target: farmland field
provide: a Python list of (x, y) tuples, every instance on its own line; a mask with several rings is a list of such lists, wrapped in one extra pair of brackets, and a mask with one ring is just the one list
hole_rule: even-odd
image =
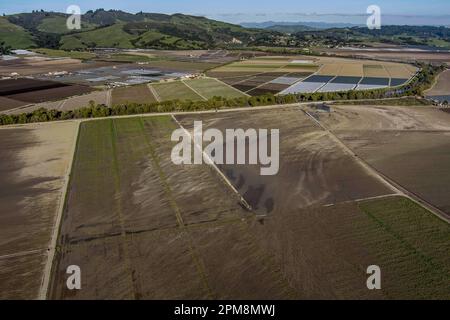
[(227, 98), (232, 98), (241, 97), (245, 95), (236, 89), (233, 88), (215, 79), (211, 79), (207, 78), (208, 79), (200, 79), (185, 81), (186, 85), (194, 90), (207, 99), (211, 99), (215, 96), (219, 96)]
[(112, 95), (112, 103), (113, 105), (129, 103), (148, 103), (146, 104), (157, 102), (156, 98), (155, 98), (150, 89), (146, 84), (142, 85), (128, 87), (124, 87), (118, 88), (113, 90)]
[(439, 75), (436, 83), (431, 89), (425, 92), (425, 95), (433, 98), (437, 98), (437, 100), (445, 100), (450, 101), (450, 70), (445, 71)]
[(364, 76), (365, 77), (378, 77), (383, 78), (390, 77), (390, 75), (385, 68), (381, 65), (374, 65), (366, 64), (363, 66)]
[[(239, 90), (251, 95), (261, 95), (269, 92), (274, 94), (303, 93), (345, 91), (356, 89), (363, 90), (401, 85), (408, 81), (418, 69), (410, 65), (388, 62), (376, 62), (365, 60), (358, 60), (324, 57), (315, 58), (298, 56), (286, 56), (284, 57), (263, 57), (234, 63), (214, 69), (208, 72), (208, 76), (215, 77)], [(346, 82), (347, 85), (328, 83), (334, 77), (359, 79), (351, 84)], [(288, 82), (281, 80), (284, 86), (275, 88), (270, 86), (273, 82), (277, 82), (276, 78), (297, 78), (296, 81)], [(357, 86), (361, 78), (368, 79), (383, 79), (383, 84), (362, 84)], [(328, 81), (322, 81), (321, 77), (327, 77)], [(276, 74), (278, 76), (271, 79), (267, 78)]]
[(9, 111), (5, 111), (5, 113), (10, 114), (20, 114), (26, 112), (31, 112), (38, 109), (42, 108), (67, 111), (70, 110), (74, 110), (89, 106), (90, 102), (92, 101), (96, 104), (101, 104), (108, 105), (108, 99), (109, 93), (105, 90), (103, 91), (94, 91), (90, 93), (78, 96), (71, 97), (66, 99), (55, 101), (45, 102), (39, 103)]
[(153, 84), (149, 85), (157, 92), (158, 97), (156, 97), (162, 101), (179, 99), (182, 100), (186, 100), (199, 101), (204, 100), (202, 97), (192, 90), (181, 81), (176, 81), (173, 82)]
[(450, 54), (445, 51), (439, 51), (417, 50), (411, 51), (400, 46), (395, 49), (391, 48), (386, 49), (384, 48), (379, 48), (379, 50), (374, 50), (373, 48), (367, 49), (347, 49), (343, 48), (335, 49), (324, 49), (320, 50), (343, 56), (348, 56), (350, 55), (362, 58), (379, 59), (402, 62), (409, 62), (413, 63), (417, 61), (428, 63), (444, 64), (446, 63), (450, 65)]
[[(284, 177), (287, 182), (266, 180), (265, 188), (275, 191), (270, 184), (285, 191), (297, 179), (298, 186), (297, 200), (285, 192), (274, 192), (274, 209), (264, 218), (256, 218), (253, 213), (242, 209), (237, 198), (209, 166), (175, 166), (170, 159), (171, 148), (170, 135), (177, 125), (170, 117), (133, 118), (89, 121), (82, 124), (62, 226), (50, 290), (50, 298), (59, 299), (277, 299), (448, 299), (449, 226), (418, 205), (400, 196), (391, 196), (373, 200), (344, 201), (360, 197), (390, 193), (372, 177), (366, 175), (352, 160), (339, 153), (314, 124), (295, 108), (284, 108), (281, 112), (254, 113), (246, 123), (243, 112), (198, 117), (208, 124), (215, 122), (224, 125), (239, 118), (244, 129), (247, 123), (280, 127), (286, 136), (281, 147), (282, 168), (297, 166), (296, 174)], [(68, 291), (65, 286), (65, 268), (73, 263), (83, 269), (82, 291)], [(383, 290), (369, 291), (366, 286), (366, 267), (378, 263), (383, 271)], [(244, 184), (258, 183), (250, 167), (241, 172), (234, 168), (234, 174), (244, 176)], [(339, 185), (345, 185), (346, 193), (333, 188), (334, 172), (340, 172)], [(317, 184), (327, 183), (332, 194), (321, 192), (319, 187), (310, 188)], [(254, 200), (258, 191), (244, 193), (247, 200)], [(188, 127), (192, 117), (177, 117)], [(347, 171), (353, 175), (348, 185), (345, 178)], [(311, 160), (310, 165), (302, 166), (302, 158)], [(327, 152), (333, 149), (337, 154), (337, 160)], [(333, 162), (333, 170), (327, 170), (327, 161)], [(230, 178), (230, 168), (223, 168)]]
[(41, 283), (44, 266), (47, 258), (47, 251), (54, 226), (58, 207), (61, 200), (65, 175), (68, 169), (72, 148), (75, 142), (76, 123), (66, 122), (4, 129), (0, 129), (0, 140), (2, 147), (0, 166), (0, 173), (2, 177), (2, 187), (0, 191), (1, 206), (0, 211), (0, 296), (3, 299), (36, 299)]
[[(82, 124), (79, 143), (74, 165), (73, 177), (61, 232), (60, 243), (63, 249), (59, 256), (54, 281), (52, 297), (61, 298), (181, 298), (185, 297), (198, 298), (211, 297), (211, 283), (205, 283), (205, 262), (209, 256), (202, 256), (194, 242), (196, 238), (193, 234), (195, 230), (204, 228), (207, 233), (229, 224), (238, 223), (246, 214), (240, 207), (236, 198), (208, 167), (201, 166), (179, 167), (173, 165), (170, 159), (171, 144), (168, 139), (175, 125), (169, 117), (160, 118), (111, 120), (89, 122)], [(75, 294), (66, 291), (60, 281), (64, 275), (65, 265), (70, 262), (78, 262), (85, 272), (85, 289)], [(247, 260), (258, 266), (258, 261), (250, 255)], [(268, 280), (272, 277), (271, 272), (261, 272)], [(96, 259), (85, 259), (92, 254)], [(255, 284), (259, 285), (254, 274)], [(103, 196), (98, 199), (99, 191)], [(234, 285), (239, 285), (238, 278)]]
[(87, 86), (73, 85), (68, 85), (53, 81), (47, 81), (22, 78), (17, 79), (5, 80), (0, 80), (0, 95), (1, 97), (24, 102), (29, 103), (35, 103), (56, 100), (72, 96), (89, 93), (93, 90)]
[(27, 103), (22, 101), (15, 100), (0, 96), (0, 112), (16, 108), (26, 105), (27, 105)]
[[(275, 110), (252, 112), (250, 121), (246, 116), (247, 112), (235, 112), (231, 114), (209, 114), (198, 116), (176, 116), (187, 129), (192, 128), (194, 120), (202, 121), (205, 129), (211, 126), (224, 132), (226, 128), (241, 128), (245, 130), (255, 127), (260, 128), (279, 128), (282, 138), (280, 142), (280, 170), (276, 176), (260, 176), (259, 168), (251, 165), (223, 165), (219, 166), (256, 212), (263, 215), (267, 214), (276, 215), (284, 211), (290, 212), (313, 205), (321, 205), (389, 194), (394, 193), (383, 184), (369, 175), (342, 150), (335, 143), (329, 136), (312, 122), (302, 111), (295, 108), (282, 108)], [(288, 195), (284, 190), (290, 190)]]
[[(266, 219), (263, 225), (253, 224), (254, 232), (262, 249), (273, 254), (274, 258), (282, 267), (282, 273), (291, 284), (294, 291), (302, 293), (302, 298), (311, 299), (448, 299), (450, 295), (447, 284), (450, 270), (448, 269), (450, 244), (449, 237), (450, 227), (428, 212), (405, 198), (398, 197), (357, 202), (345, 203), (329, 207), (311, 207), (293, 212), (286, 211)], [(382, 268), (383, 276), (382, 290), (368, 291), (365, 285), (365, 268), (375, 262)]]
[[(55, 59), (40, 57), (38, 58), (35, 57), (31, 58), (23, 58), (11, 61), (0, 61), (0, 76), (10, 76), (11, 73), (17, 73), (23, 76), (27, 76), (41, 74), (58, 71), (66, 71), (71, 72), (86, 69), (86, 64), (82, 63), (81, 60), (73, 59)], [(111, 65), (109, 62), (94, 62), (89, 64), (89, 68), (93, 68)]]
[(404, 187), (432, 204), (450, 216), (450, 194), (447, 187), (450, 183), (450, 148), (450, 115), (439, 110), (428, 107), (380, 107), (336, 106), (331, 116), (318, 115), (321, 121), (341, 138), (352, 150), (378, 170)]

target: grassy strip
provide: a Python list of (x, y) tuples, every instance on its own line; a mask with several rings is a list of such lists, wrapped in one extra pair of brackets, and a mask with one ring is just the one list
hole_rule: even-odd
[(45, 55), (49, 57), (65, 57), (74, 59), (85, 60), (90, 60), (96, 57), (96, 54), (88, 52), (82, 51), (69, 51), (40, 48), (38, 49), (34, 49), (33, 51), (37, 53)]
[[(448, 299), (447, 283), (450, 273), (448, 266), (448, 256), (450, 232), (450, 226), (436, 217), (430, 212), (404, 197), (396, 197), (387, 199), (366, 201), (358, 204), (359, 209), (380, 229), (376, 232), (382, 237), (375, 241), (368, 241), (366, 245), (372, 248), (378, 253), (377, 257), (379, 262), (388, 272), (391, 277), (410, 281), (407, 286), (421, 288), (420, 295), (422, 299)], [(406, 290), (403, 286), (398, 287), (394, 285), (390, 290)], [(414, 270), (415, 274), (410, 274)]]
[(375, 105), (380, 106), (378, 105), (393, 106), (391, 105), (400, 106), (429, 106), (433, 105), (429, 100), (417, 98), (418, 97), (404, 97), (406, 98), (390, 99), (389, 100), (381, 99), (373, 100), (369, 101), (365, 100), (357, 101), (342, 101), (334, 102), (333, 105)]

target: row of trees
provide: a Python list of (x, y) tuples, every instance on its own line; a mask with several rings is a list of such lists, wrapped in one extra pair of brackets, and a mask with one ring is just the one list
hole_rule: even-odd
[(184, 101), (178, 100), (145, 104), (122, 104), (111, 107), (103, 105), (97, 105), (93, 102), (87, 107), (71, 111), (67, 111), (39, 109), (29, 113), (25, 113), (18, 115), (0, 115), (0, 125), (21, 124), (39, 122), (44, 122), (61, 120), (80, 119), (142, 114), (152, 113), (212, 110), (225, 108), (250, 107), (273, 105), (281, 105), (302, 102), (331, 101), (373, 99), (377, 99), (419, 95), (433, 83), (436, 76), (445, 67), (435, 67), (431, 65), (422, 65), (420, 73), (408, 84), (400, 88), (394, 89), (381, 89), (366, 91), (357, 91), (303, 94), (294, 94), (275, 96), (272, 94), (267, 94), (255, 97), (243, 97), (228, 99), (221, 97), (215, 97), (207, 101), (192, 101), (188, 100)]

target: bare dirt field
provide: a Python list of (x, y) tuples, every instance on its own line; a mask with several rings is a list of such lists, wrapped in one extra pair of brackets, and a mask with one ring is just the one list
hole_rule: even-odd
[[(15, 79), (0, 80), (0, 97), (3, 99), (11, 99), (5, 105), (15, 108), (27, 104), (58, 100), (64, 98), (88, 93), (92, 91), (90, 87), (78, 85), (69, 85), (54, 81), (39, 80), (24, 78)], [(2, 107), (2, 109), (6, 110), (11, 108)], [(16, 101), (19, 103), (12, 103), (12, 101)], [(23, 104), (19, 105), (20, 101)]]
[(177, 50), (173, 51), (167, 50), (146, 50), (142, 51), (126, 51), (125, 53), (129, 54), (140, 55), (146, 56), (152, 58), (160, 58), (167, 59), (190, 62), (205, 63), (223, 64), (231, 62), (239, 59), (239, 55), (229, 51), (223, 50)]
[[(259, 218), (241, 208), (237, 198), (209, 166), (175, 166), (170, 159), (171, 148), (170, 135), (177, 125), (168, 117), (91, 121), (83, 123), (73, 169), (68, 199), (64, 213), (58, 251), (54, 264), (49, 297), (55, 299), (307, 299), (405, 299), (448, 298), (447, 282), (450, 227), (406, 198), (394, 197), (324, 206), (318, 205), (299, 208), (287, 205), (264, 218)], [(293, 134), (286, 138), (291, 148), (295, 145), (296, 135), (317, 132), (297, 108), (280, 112)], [(366, 267), (378, 263), (383, 271), (383, 291), (369, 291), (366, 286)], [(82, 291), (66, 290), (66, 267), (73, 264), (80, 265), (82, 272)], [(304, 144), (297, 152), (282, 153), (283, 167), (292, 162), (286, 159), (298, 153), (308, 155)], [(279, 120), (273, 113), (266, 116), (256, 113), (258, 124), (263, 125), (270, 119)], [(296, 193), (309, 196), (311, 185)], [(352, 167), (350, 158), (347, 164), (358, 178), (358, 169)], [(299, 171), (292, 171), (291, 176), (302, 177), (301, 166)], [(211, 125), (219, 119), (206, 120)]]
[(31, 105), (24, 107), (20, 107), (3, 112), (9, 114), (19, 114), (24, 113), (31, 112), (38, 109), (43, 108), (50, 110), (52, 109), (65, 111), (74, 110), (89, 106), (89, 104), (92, 100), (95, 104), (101, 104), (108, 105), (108, 98), (109, 94), (107, 90), (103, 91), (94, 91), (90, 93), (79, 96), (72, 97), (62, 100), (47, 102), (39, 103)]
[(69, 85), (71, 86), (66, 86), (44, 90), (32, 91), (24, 93), (12, 95), (9, 95), (8, 98), (26, 102), (31, 103), (39, 103), (49, 101), (53, 101), (73, 96), (76, 96), (92, 92), (92, 89), (90, 87), (78, 85)]
[[(173, 165), (170, 159), (171, 148), (170, 135), (175, 125), (169, 117), (159, 118), (97, 121), (84, 123), (81, 130), (68, 201), (64, 215), (60, 243), (63, 249), (57, 258), (51, 293), (52, 298), (141, 298), (145, 299), (168, 298), (206, 298), (211, 296), (210, 287), (205, 281), (205, 269), (204, 260), (193, 243), (193, 237), (189, 228), (216, 228), (221, 225), (239, 221), (247, 214), (238, 203), (238, 199), (215, 175), (209, 167), (180, 167)], [(65, 289), (65, 268), (71, 263), (79, 263), (85, 274), (84, 291), (72, 293)], [(266, 277), (271, 277), (271, 273), (267, 270)], [(98, 258), (86, 259), (92, 255)], [(231, 284), (238, 286), (238, 282)]]
[(446, 70), (439, 75), (436, 83), (431, 89), (425, 92), (426, 97), (427, 96), (450, 96), (450, 70)]
[(146, 84), (142, 85), (128, 87), (124, 87), (118, 88), (113, 90), (112, 95), (112, 104), (114, 105), (118, 104), (131, 103), (145, 103), (149, 104), (152, 103), (157, 102), (156, 98), (155, 98), (150, 89)]
[(38, 59), (26, 58), (4, 62), (0, 62), (0, 76), (8, 76), (14, 73), (16, 73), (22, 76), (27, 76), (41, 74), (45, 74), (51, 72), (57, 72), (66, 71), (68, 72), (77, 71), (89, 68), (94, 68), (112, 65), (110, 62), (96, 62), (84, 63), (80, 60), (72, 59), (50, 59), (42, 58)]
[(0, 167), (0, 173), (2, 177), (2, 185), (0, 189), (0, 197), (2, 205), (0, 211), (0, 297), (4, 299), (36, 299), (42, 279), (43, 267), (47, 258), (47, 250), (51, 237), (59, 204), (62, 196), (62, 190), (75, 138), (76, 122), (58, 123), (7, 128), (0, 129), (0, 141), (2, 148)]
[(325, 49), (321, 51), (344, 56), (352, 56), (364, 58), (372, 58), (389, 60), (401, 62), (416, 62), (414, 61), (427, 62), (440, 64), (445, 63), (450, 64), (450, 53), (446, 52), (437, 52), (418, 50), (404, 50), (400, 49), (396, 50), (392, 49), (386, 50), (379, 49), (361, 50), (356, 49), (352, 50), (340, 49)]
[(0, 112), (16, 108), (27, 105), (28, 103), (21, 101), (11, 99), (4, 97), (0, 97)]
[(251, 113), (241, 112), (192, 116), (176, 116), (187, 129), (192, 130), (194, 120), (203, 121), (204, 128), (215, 128), (224, 132), (228, 128), (241, 128), (245, 130), (251, 128), (280, 129), (280, 172), (274, 176), (260, 176), (260, 166), (244, 165), (222, 165), (221, 169), (249, 203), (259, 214), (277, 214), (282, 211), (292, 211), (314, 205), (321, 205), (389, 194), (393, 192), (368, 174), (347, 154), (319, 127), (298, 108), (280, 108), (282, 109), (260, 111)]
[(431, 107), (403, 107), (335, 106), (331, 114), (318, 114), (319, 120), (336, 134), (357, 154), (378, 170), (406, 188), (450, 215), (450, 194), (447, 187), (450, 183), (450, 114)]
[(448, 188), (450, 184), (450, 131), (446, 132), (374, 132), (370, 131), (366, 132), (340, 131), (338, 135), (361, 157), (384, 174), (391, 178), (401, 185), (442, 210), (450, 217), (450, 192)]

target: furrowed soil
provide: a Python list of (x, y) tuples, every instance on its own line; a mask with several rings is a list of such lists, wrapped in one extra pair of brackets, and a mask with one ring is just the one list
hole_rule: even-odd
[[(286, 211), (265, 219), (263, 224), (255, 222), (251, 229), (260, 244), (260, 249), (273, 254), (273, 258), (280, 266), (281, 272), (291, 285), (293, 290), (300, 293), (303, 299), (448, 299), (450, 295), (448, 290), (450, 237), (450, 226), (409, 200), (401, 197), (392, 197), (356, 203), (344, 203), (329, 207), (313, 207), (291, 212)], [(366, 271), (371, 264), (381, 267), (382, 289), (370, 291), (366, 286), (367, 276)]]
[[(225, 134), (225, 129), (240, 128), (246, 130), (250, 128), (280, 129), (280, 168), (278, 174), (271, 176), (261, 176), (260, 171), (261, 165), (219, 165), (220, 168), (255, 211), (262, 215), (271, 214), (276, 215), (283, 211), (291, 211), (315, 205), (323, 205), (389, 194), (394, 193), (370, 175), (335, 143), (329, 136), (298, 108), (282, 108), (274, 110), (255, 111), (251, 113), (245, 112), (176, 116), (187, 129), (192, 130), (194, 121), (203, 121), (204, 130), (211, 128), (219, 129)], [(233, 143), (233, 138), (228, 138), (226, 143)], [(247, 140), (246, 148), (250, 147)]]
[(408, 107), (354, 106), (335, 106), (331, 115), (318, 114), (320, 121), (329, 128), (348, 146), (362, 158), (378, 170), (395, 181), (403, 187), (450, 215), (450, 192), (447, 187), (450, 183), (450, 114), (441, 111), (432, 107)]
[(148, 104), (152, 103), (157, 102), (156, 98), (154, 96), (147, 85), (146, 84), (140, 85), (135, 86), (118, 88), (113, 90), (112, 95), (112, 101), (113, 105), (131, 103), (137, 103)]
[[(59, 241), (59, 247), (54, 264), (50, 292), (51, 299), (353, 299), (449, 299), (448, 284), (449, 272), (450, 226), (408, 199), (398, 196), (369, 200), (341, 202), (356, 196), (377, 194), (390, 191), (361, 168), (329, 141), (321, 130), (297, 108), (284, 108), (273, 111), (258, 112), (237, 114), (223, 115), (216, 114), (203, 120), (205, 127), (245, 127), (246, 123), (268, 128), (281, 125), (281, 173), (290, 165), (290, 176), (276, 181), (279, 192), (267, 183), (265, 188), (273, 192), (273, 210), (263, 218), (241, 208), (238, 198), (208, 165), (175, 166), (170, 157), (175, 142), (170, 142), (170, 136), (177, 125), (170, 117), (136, 118), (89, 121), (82, 124)], [(75, 264), (82, 269), (82, 290), (69, 291), (66, 287), (66, 267)], [(367, 267), (375, 264), (382, 269), (382, 290), (367, 290)], [(256, 180), (259, 173), (255, 168), (244, 168), (242, 172), (247, 180)], [(335, 185), (355, 188), (342, 193)], [(179, 117), (188, 129), (190, 117)], [(328, 149), (338, 155), (337, 159), (329, 156)], [(299, 199), (289, 196), (293, 192)], [(327, 187), (328, 195), (321, 187)]]
[(2, 146), (2, 151), (0, 157), (0, 173), (2, 177), (2, 186), (0, 190), (1, 207), (0, 213), (0, 299), (33, 299), (37, 298), (52, 232), (58, 207), (62, 196), (64, 179), (71, 156), (72, 147), (75, 139), (76, 123), (71, 122), (11, 128), (4, 128), (0, 130), (0, 142)]
[[(217, 249), (211, 244), (202, 244), (203, 237), (222, 227), (242, 224), (241, 220), (249, 215), (240, 206), (237, 198), (208, 166), (175, 166), (170, 159), (171, 150), (170, 135), (175, 126), (170, 118), (128, 119), (87, 122), (82, 125), (72, 179), (59, 242), (62, 249), (56, 260), (52, 284), (51, 298), (83, 299), (112, 298), (134, 299), (165, 299), (226, 297), (219, 289), (226, 286), (221, 277), (216, 279), (214, 267), (209, 261), (211, 252), (217, 254)], [(254, 298), (267, 291), (266, 297), (282, 297), (285, 289), (273, 272), (274, 266), (269, 266), (252, 277), (255, 291), (248, 288), (240, 290), (249, 298)], [(262, 258), (252, 255), (251, 246), (243, 240), (236, 249), (244, 261), (232, 261), (222, 266), (224, 274), (231, 276), (227, 283), (230, 288), (240, 288), (242, 279), (237, 277), (232, 280), (242, 262), (251, 267), (261, 265)], [(65, 289), (65, 270), (69, 264), (78, 264), (84, 272), (83, 283), (84, 290), (72, 292)], [(233, 230), (227, 233), (231, 242), (238, 235), (239, 231)], [(265, 282), (270, 283), (273, 289), (266, 290)], [(195, 230), (203, 230), (200, 234)]]

